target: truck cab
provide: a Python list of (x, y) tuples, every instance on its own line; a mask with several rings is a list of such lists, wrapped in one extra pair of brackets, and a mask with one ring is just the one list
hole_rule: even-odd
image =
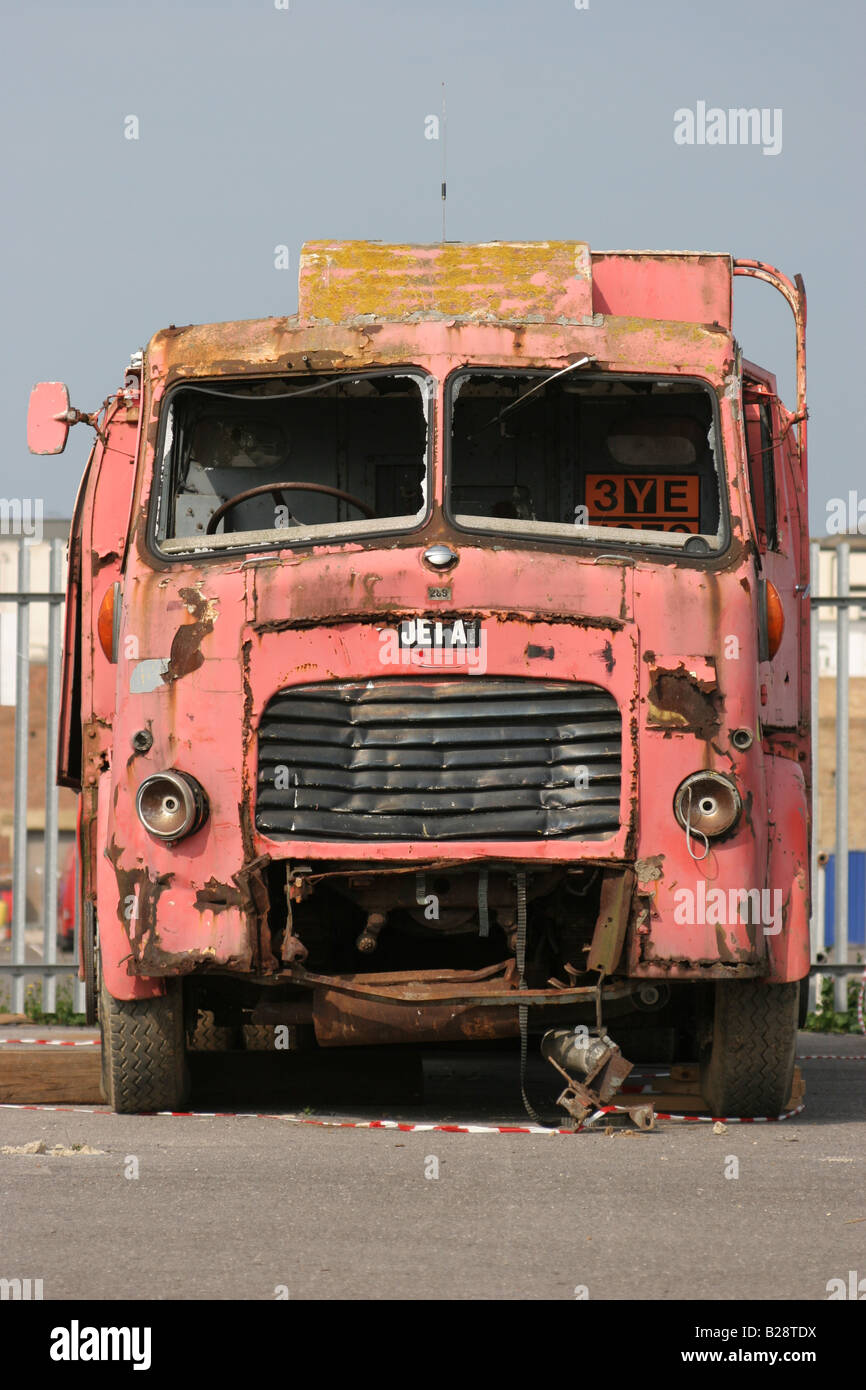
[[(70, 407), (65, 387), (43, 382), (31, 400), (31, 448), (57, 453), (72, 423), (96, 430), (72, 523), (58, 779), (80, 793), (82, 973), (102, 1030), (105, 1097), (120, 1111), (181, 1108), (189, 1081), (185, 1055), (204, 1019), (226, 1038), (265, 1023), (298, 1043), (322, 1047), (484, 1040), (544, 1034), (544, 1053), (569, 1080), (561, 1103), (580, 1121), (625, 1075), (613, 1037), (671, 1037), (671, 1058), (699, 1059), (704, 1100), (715, 1115), (779, 1115), (791, 1091), (800, 981), (809, 974), (809, 651), (804, 288), (765, 264), (709, 253), (595, 252), (584, 242), (406, 245), (319, 241), (303, 248), (297, 316), (164, 329), (133, 357), (121, 387), (91, 416)], [(798, 373), (793, 409), (780, 402), (773, 373), (748, 362), (732, 333), (734, 276), (759, 277), (785, 296), (795, 316)]]

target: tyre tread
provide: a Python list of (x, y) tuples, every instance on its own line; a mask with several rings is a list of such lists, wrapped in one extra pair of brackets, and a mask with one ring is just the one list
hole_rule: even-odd
[(177, 988), (151, 999), (119, 1000), (110, 995), (103, 985), (100, 1002), (105, 1070), (109, 1102), (117, 1113), (132, 1113), (182, 1109), (185, 1102), (188, 1084), (184, 1055), (184, 1040), (181, 992)]
[(782, 1113), (791, 1095), (796, 1047), (799, 998), (799, 983), (768, 985), (758, 981), (728, 981), (717, 984), (711, 1052), (702, 1071), (702, 1087), (705, 1099), (716, 1115), (736, 1117), (776, 1116)]

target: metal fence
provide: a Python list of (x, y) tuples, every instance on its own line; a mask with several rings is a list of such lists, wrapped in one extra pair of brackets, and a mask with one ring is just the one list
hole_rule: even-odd
[[(834, 993), (836, 1010), (844, 1011), (847, 1004), (847, 976), (863, 969), (849, 963), (849, 839), (850, 675), (850, 610), (852, 606), (864, 607), (864, 596), (852, 595), (850, 583), (850, 543), (842, 541), (837, 547), (836, 594), (832, 596), (811, 596), (812, 608), (831, 607), (836, 612), (835, 816), (834, 895), (833, 964), (812, 967), (813, 974), (832, 974), (835, 978)], [(820, 768), (818, 759), (819, 745), (819, 629), (817, 620), (811, 623), (811, 703), (813, 763), (813, 828), (817, 826), (817, 809)], [(818, 835), (813, 833), (811, 870), (812, 886), (811, 954), (813, 963), (823, 960), (827, 948), (823, 896), (819, 891), (819, 856)], [(813, 578), (819, 574), (820, 544), (813, 541), (810, 545), (810, 570)]]
[[(76, 963), (57, 962), (58, 900), (58, 791), (55, 782), (64, 600), (64, 541), (54, 538), (49, 543), (49, 584), (46, 592), (31, 591), (31, 543), (18, 540), (16, 591), (0, 591), (0, 603), (17, 605), (15, 644), (15, 697), (12, 868), (11, 881), (12, 898), (10, 959), (0, 959), (0, 984), (9, 984), (11, 1012), (23, 1013), (26, 979), (36, 977), (42, 983), (42, 1008), (48, 1013), (56, 1009), (58, 977), (73, 980), (73, 1007), (80, 1013), (84, 1006), (83, 986), (77, 978), (78, 909), (75, 924)], [(48, 604), (48, 625), (46, 649), (46, 721), (43, 856), (43, 909), (41, 922), (27, 923), (28, 886), (27, 882), (31, 637), (31, 607), (35, 604)]]
[[(0, 605), (16, 604), (14, 761), (11, 949), (0, 954), (0, 987), (8, 985), (12, 1012), (23, 1012), (27, 979), (42, 981), (42, 1008), (47, 1012), (55, 1011), (58, 978), (72, 979), (75, 1011), (83, 1011), (83, 985), (77, 980), (78, 906), (76, 901), (75, 963), (57, 962), (58, 899), (58, 793), (55, 781), (64, 595), (64, 542), (50, 540), (49, 581), (46, 592), (30, 591), (31, 545), (25, 540), (18, 541), (16, 590), (0, 590)], [(849, 611), (852, 604), (866, 606), (865, 598), (850, 595), (850, 545), (844, 541), (837, 546), (837, 593), (833, 596), (811, 596), (812, 607), (835, 607), (837, 638), (836, 717), (836, 849), (833, 857), (834, 963), (825, 963), (826, 941), (822, 868), (816, 836), (812, 852), (813, 912), (811, 925), (813, 974), (834, 975), (836, 1007), (844, 1010), (848, 975), (861, 972), (863, 966), (848, 964), (849, 882), (848, 795), (850, 739), (849, 694)], [(30, 702), (30, 621), (32, 605), (48, 604), (48, 628), (46, 654), (46, 756), (43, 849), (43, 910), (42, 921), (27, 923), (28, 794)], [(818, 787), (818, 623), (813, 621), (811, 635), (812, 675), (812, 738), (815, 755), (814, 786)], [(811, 575), (817, 576), (820, 545), (815, 541), (810, 546)]]

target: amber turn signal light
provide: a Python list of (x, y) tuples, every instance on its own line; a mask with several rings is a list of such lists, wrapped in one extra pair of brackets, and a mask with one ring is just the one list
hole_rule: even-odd
[(97, 633), (100, 644), (107, 659), (114, 664), (117, 660), (120, 618), (120, 583), (116, 580), (107, 590), (100, 604), (97, 620)]
[(759, 660), (764, 661), (772, 660), (780, 648), (784, 632), (785, 619), (781, 599), (778, 590), (770, 580), (760, 580), (759, 585), (759, 610), (758, 619), (759, 641)]

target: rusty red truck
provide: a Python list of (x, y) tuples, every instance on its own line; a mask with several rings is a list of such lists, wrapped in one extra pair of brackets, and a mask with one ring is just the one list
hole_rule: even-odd
[[(42, 382), (32, 393), (28, 435), (34, 452), (60, 452), (71, 423), (96, 430), (71, 528), (58, 780), (80, 792), (81, 965), (91, 1017), (101, 1020), (105, 1096), (118, 1111), (182, 1108), (188, 1083), (187, 1048), (202, 1019), (218, 1034), (261, 1024), (321, 1047), (544, 1036), (543, 1052), (566, 1077), (561, 1103), (578, 1120), (615, 1094), (629, 1066), (613, 1037), (674, 1036), (676, 1056), (699, 1062), (704, 1102), (715, 1115), (778, 1115), (790, 1096), (801, 983), (809, 973), (810, 712), (804, 288), (766, 264), (712, 253), (596, 252), (583, 242), (400, 245), (318, 241), (303, 248), (297, 316), (164, 329), (131, 361), (123, 384), (91, 415), (71, 407), (65, 386)], [(731, 330), (734, 277), (753, 276), (781, 292), (794, 313), (797, 372), (793, 409), (781, 403), (774, 374), (746, 360)]]

